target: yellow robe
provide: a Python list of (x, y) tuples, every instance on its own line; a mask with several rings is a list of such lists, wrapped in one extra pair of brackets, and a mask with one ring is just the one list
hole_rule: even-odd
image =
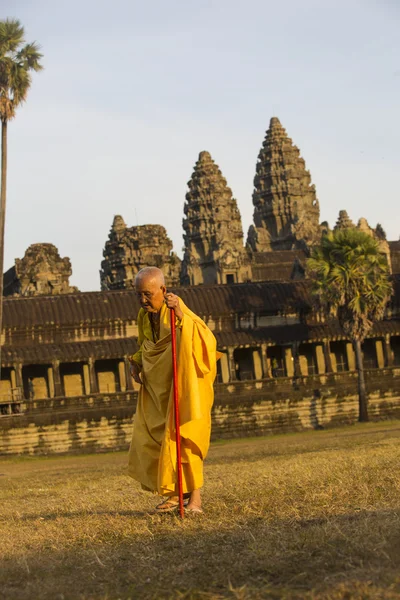
[[(140, 388), (137, 407), (134, 419), (132, 440), (129, 452), (128, 474), (141, 483), (143, 488), (164, 495), (173, 495), (177, 492), (176, 453), (176, 442), (173, 409), (172, 361), (170, 322), (170, 311), (164, 304), (160, 313), (160, 340), (154, 341), (148, 312), (141, 309), (138, 315), (138, 341), (141, 349), (131, 358), (142, 366), (141, 376), (143, 384)], [(180, 305), (184, 315), (177, 328), (177, 356), (183, 490), (184, 494), (203, 486), (203, 463), (209, 448), (211, 428), (211, 410), (214, 398), (213, 385), (216, 373), (216, 361), (218, 357), (215, 337), (202, 320), (186, 307), (180, 299)]]

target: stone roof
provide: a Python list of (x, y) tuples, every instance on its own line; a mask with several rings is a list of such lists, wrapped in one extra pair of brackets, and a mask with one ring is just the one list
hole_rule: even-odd
[[(27, 328), (53, 324), (59, 326), (74, 324), (114, 321), (135, 321), (140, 307), (135, 290), (117, 290), (104, 292), (88, 292), (51, 296), (4, 298), (4, 328)], [(179, 295), (191, 310), (200, 316), (219, 316), (253, 312), (262, 312), (268, 314), (294, 311), (308, 311), (311, 307), (310, 282), (306, 280), (232, 284), (234, 285), (206, 285), (170, 288), (170, 290)], [(400, 274), (393, 277), (395, 291), (391, 304), (396, 309), (400, 308)]]
[(307, 258), (306, 252), (299, 250), (281, 250), (283, 251), (263, 252), (254, 252), (252, 255), (252, 272), (254, 280), (275, 281), (287, 281), (293, 278), (293, 270), (296, 259), (305, 266)]
[[(8, 298), (4, 300), (4, 328), (19, 328), (53, 324), (58, 325), (112, 321), (135, 321), (140, 307), (135, 290), (117, 290), (100, 292), (87, 292), (55, 296), (47, 296), (28, 298)], [(216, 316), (259, 311), (274, 313), (285, 311), (310, 309), (309, 285), (305, 280), (296, 282), (268, 282), (225, 285), (210, 285), (175, 288), (170, 289), (180, 296), (190, 309), (200, 316)]]
[(7, 367), (19, 361), (25, 364), (48, 364), (57, 359), (63, 362), (69, 362), (84, 361), (91, 357), (95, 356), (96, 360), (105, 359), (121, 358), (126, 355), (130, 355), (136, 352), (138, 348), (136, 340), (132, 337), (128, 338), (123, 338), (59, 344), (34, 344), (23, 346), (2, 346), (2, 365)]
[[(268, 327), (261, 327), (244, 331), (226, 332), (217, 332), (216, 335), (219, 349), (223, 349), (229, 346), (254, 346), (262, 343), (283, 344), (287, 344), (296, 341), (301, 343), (306, 342), (321, 342), (325, 339), (329, 339), (330, 341), (346, 339), (337, 321), (333, 321), (329, 323), (309, 326), (305, 324), (298, 324)], [(386, 335), (384, 334), (400, 335), (400, 319), (392, 319), (378, 322), (374, 325), (372, 330), (368, 337), (378, 337)]]

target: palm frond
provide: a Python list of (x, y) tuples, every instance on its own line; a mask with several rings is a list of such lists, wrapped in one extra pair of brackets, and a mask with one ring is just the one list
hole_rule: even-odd
[(388, 300), (394, 291), (389, 278), (389, 267), (385, 256), (381, 253), (378, 242), (366, 233), (355, 229), (347, 229), (329, 233), (322, 237), (320, 246), (313, 249), (307, 263), (307, 271), (312, 281), (312, 291), (319, 304), (329, 314), (333, 309), (338, 318), (343, 331), (352, 339), (363, 340), (370, 330), (374, 321), (383, 318)]
[(39, 45), (35, 42), (26, 44), (24, 38), (24, 29), (17, 19), (8, 20), (0, 21), (0, 118), (3, 122), (12, 119), (15, 115), (16, 108), (26, 100), (31, 83), (31, 71), (40, 71), (43, 67), (41, 63), (42, 56)]
[(19, 20), (15, 19), (7, 19), (3, 21), (0, 21), (0, 57), (10, 52), (12, 53), (16, 51), (19, 46), (24, 43), (24, 29)]

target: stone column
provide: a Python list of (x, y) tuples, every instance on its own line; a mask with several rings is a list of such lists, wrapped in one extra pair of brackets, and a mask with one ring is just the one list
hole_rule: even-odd
[(89, 373), (90, 385), (90, 389), (92, 394), (98, 393), (98, 386), (97, 377), (95, 369), (95, 362), (94, 358), (90, 357), (88, 361)]
[(377, 340), (375, 341), (375, 345), (377, 360), (377, 364), (378, 368), (384, 368), (385, 366), (385, 360), (382, 340)]
[(118, 363), (119, 383), (121, 393), (126, 391), (126, 379), (125, 366), (125, 362), (123, 361), (119, 361)]
[(22, 388), (23, 384), (22, 377), (22, 364), (18, 363), (14, 363), (13, 366), (13, 371), (14, 369), (16, 387), (18, 388)]
[(292, 354), (292, 350), (290, 347), (286, 347), (285, 349), (284, 347), (284, 357), (286, 369), (286, 373), (288, 377), (293, 377), (294, 375), (294, 362)]
[(235, 381), (237, 380), (236, 373), (234, 355), (234, 347), (230, 346), (229, 348), (228, 346), (228, 358), (230, 377), (230, 381)]
[(11, 387), (11, 391), (13, 400), (16, 400), (17, 391), (16, 376), (15, 367), (13, 367), (10, 371)]
[(229, 371), (229, 366), (228, 355), (225, 353), (223, 353), (220, 359), (221, 365), (221, 370), (222, 382), (224, 383), (228, 383), (229, 381), (230, 376)]
[(324, 339), (323, 342), (323, 351), (325, 363), (325, 373), (329, 373), (333, 372), (333, 367), (331, 357), (330, 347), (330, 343), (328, 339)]
[(22, 374), (22, 364), (20, 363), (14, 363), (13, 366), (11, 373), (14, 373), (15, 381), (15, 386), (16, 391), (15, 393), (17, 401), (19, 399), (23, 400), (24, 398), (24, 392)]
[(298, 358), (301, 376), (308, 376), (309, 374), (308, 369), (308, 365), (307, 358), (304, 356), (299, 356)]
[(260, 354), (259, 350), (254, 350), (253, 353), (253, 361), (254, 375), (256, 380), (262, 379), (262, 367)]
[(47, 370), (48, 379), (49, 395), (50, 398), (54, 398), (55, 396), (55, 389), (53, 372), (53, 368), (51, 367), (50, 366)]
[(268, 367), (267, 348), (267, 343), (266, 345), (265, 343), (261, 345), (261, 359), (262, 365), (263, 377), (266, 378), (270, 377), (270, 375)]
[(316, 356), (317, 368), (318, 374), (325, 374), (326, 370), (326, 366), (324, 356), (324, 350), (322, 345), (320, 344), (316, 344), (315, 348)]
[(130, 363), (127, 357), (125, 357), (124, 360), (125, 365), (126, 383), (126, 390), (128, 391), (132, 391), (134, 390), (133, 379), (131, 375), (130, 368)]
[(391, 367), (389, 366), (393, 366), (394, 361), (393, 352), (390, 341), (390, 334), (386, 334), (385, 336), (384, 343), (384, 351), (386, 362), (386, 366)]
[(63, 392), (61, 380), (60, 376), (59, 365), (60, 364), (58, 360), (54, 360), (52, 363), (53, 382), (54, 388), (54, 396), (59, 397), (59, 396), (63, 396)]
[(346, 343), (347, 360), (348, 362), (349, 371), (354, 371), (356, 368), (355, 355), (352, 343)]
[[(293, 376), (296, 378), (300, 377), (302, 374), (300, 366), (300, 359), (299, 354), (298, 343), (294, 343), (291, 348), (292, 360), (291, 359), (293, 370), (293, 374), (287, 376)], [(285, 351), (285, 362), (286, 360), (286, 349)], [(307, 376), (308, 374), (308, 366), (307, 368)]]
[(84, 386), (85, 396), (89, 396), (91, 392), (90, 383), (90, 377), (89, 366), (86, 362), (83, 365), (83, 374)]

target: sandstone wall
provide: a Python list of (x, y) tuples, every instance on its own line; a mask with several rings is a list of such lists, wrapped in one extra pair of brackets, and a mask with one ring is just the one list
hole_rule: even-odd
[[(283, 378), (215, 385), (216, 397), (213, 410), (213, 439), (253, 436), (321, 428), (356, 423), (358, 415), (357, 380), (355, 373), (341, 373), (302, 378)], [(135, 391), (107, 394), (98, 394), (86, 397), (44, 399), (26, 403), (23, 413), (1, 417), (0, 450), (1, 455), (76, 453), (128, 449), (132, 430), (132, 420), (137, 396)], [(400, 418), (400, 368), (367, 371), (367, 382), (371, 420)]]

